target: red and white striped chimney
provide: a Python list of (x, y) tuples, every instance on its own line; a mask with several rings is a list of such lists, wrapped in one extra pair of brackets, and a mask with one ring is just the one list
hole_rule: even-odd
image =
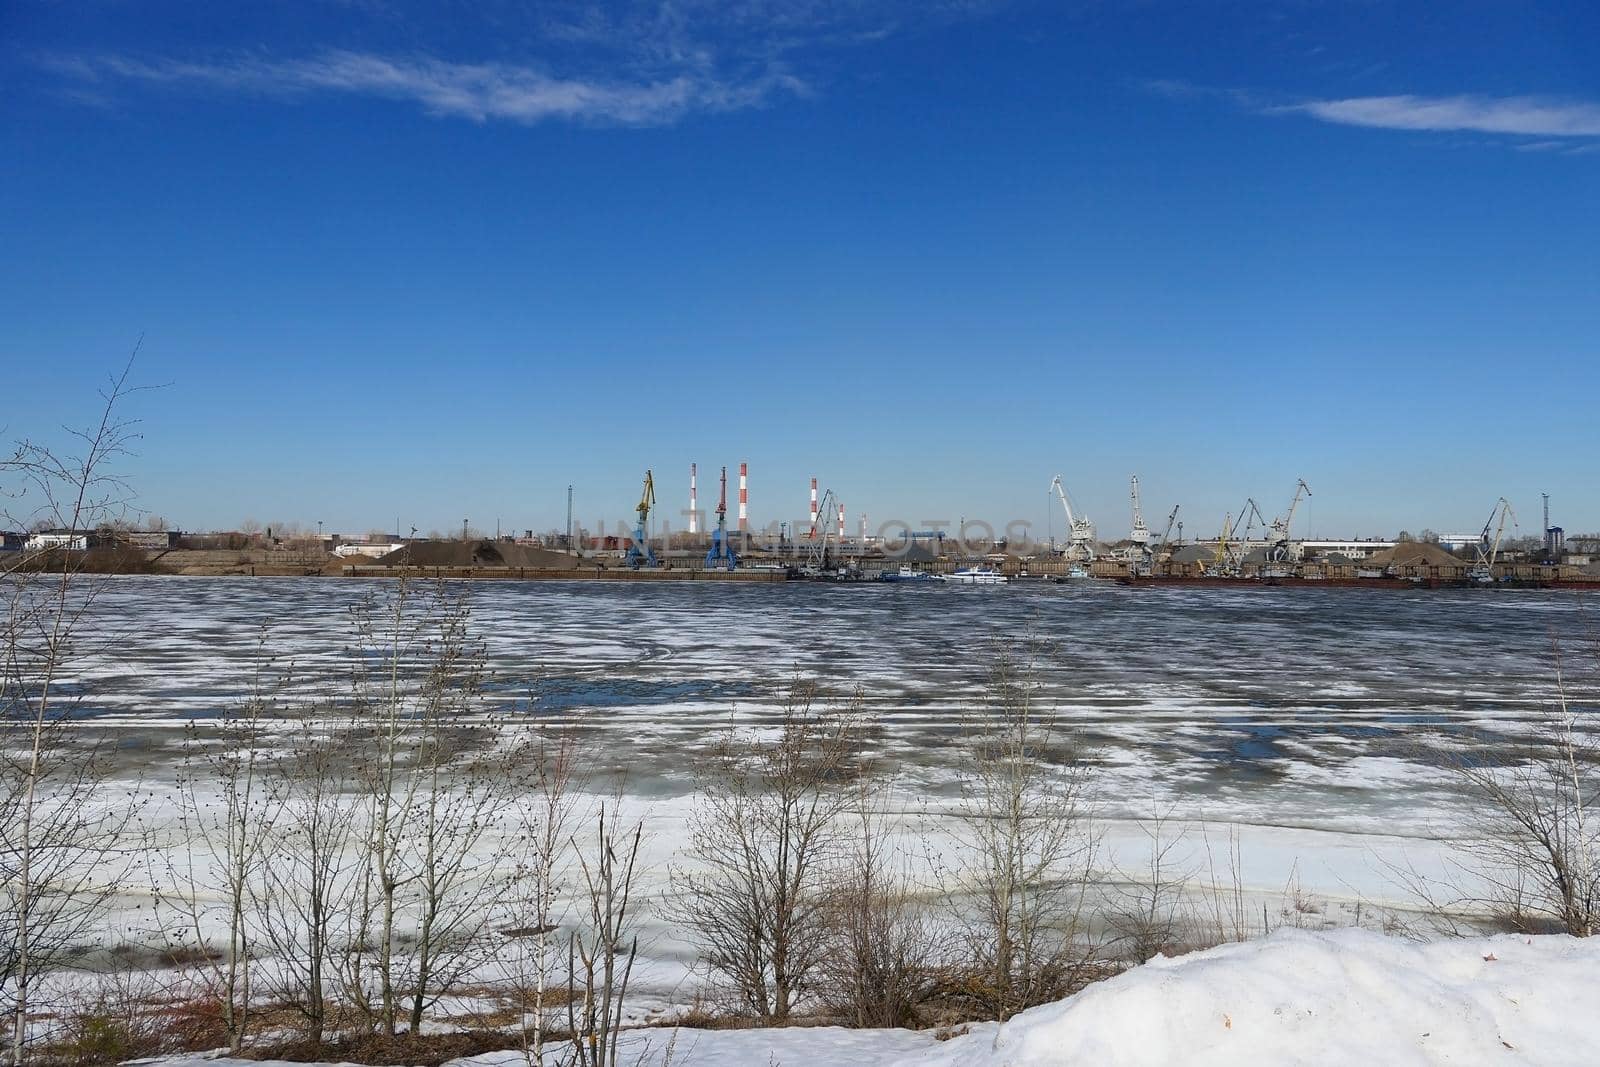
[(841, 502), (838, 507), (838, 537), (841, 542), (845, 539), (846, 531), (846, 511), (845, 506)]
[(695, 535), (698, 531), (697, 486), (697, 465), (691, 463), (688, 532)]
[(738, 528), (741, 533), (748, 531), (748, 499), (747, 476), (747, 463), (741, 461), (739, 479), (739, 495)]
[(810, 483), (810, 530), (808, 536), (814, 539), (817, 531), (818, 513), (818, 488), (817, 479), (813, 477)]

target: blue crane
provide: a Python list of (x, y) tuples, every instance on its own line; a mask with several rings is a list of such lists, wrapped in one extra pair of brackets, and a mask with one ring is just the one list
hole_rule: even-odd
[(711, 545), (705, 559), (705, 568), (710, 569), (724, 569), (731, 571), (737, 567), (737, 556), (732, 550), (727, 539), (725, 525), (727, 505), (727, 469), (725, 465), (721, 470), (721, 485), (717, 510), (717, 524), (712, 536)]

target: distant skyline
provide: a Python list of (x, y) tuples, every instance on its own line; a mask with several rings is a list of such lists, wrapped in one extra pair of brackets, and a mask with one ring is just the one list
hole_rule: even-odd
[(0, 398), (0, 428), (40, 438), (91, 416), (95, 389), (144, 335), (136, 378), (167, 387), (132, 398), (145, 437), (125, 467), (144, 508), (188, 529), (233, 527), (245, 519), (360, 529), (563, 528), (569, 482), (580, 523), (627, 521), (651, 467), (663, 516), (680, 529), (690, 462), (699, 463), (701, 507), (714, 505), (717, 468), (750, 462), (752, 523), (803, 519), (811, 476), (870, 519), (1031, 521), (1036, 537), (1065, 526), (1046, 489), (1057, 472), (1107, 539), (1126, 534), (1129, 474), (1140, 475), (1146, 522), (1159, 532), (1177, 502), (1189, 537), (1214, 533), (1248, 495), (1272, 518), (1303, 476), (1314, 491), (1295, 528), (1326, 537), (1476, 531), (1502, 494), (1536, 534), (1543, 491), (1568, 533), (1600, 531), (1600, 8), (1579, 4), (986, 2), (982, 0), (687, 0), (226, 5), (19, 0), (0, 9)]

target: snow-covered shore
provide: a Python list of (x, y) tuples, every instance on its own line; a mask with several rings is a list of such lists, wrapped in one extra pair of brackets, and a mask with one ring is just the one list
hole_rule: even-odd
[[(1600, 1014), (1586, 1008), (1600, 982), (1600, 939), (1502, 936), (1417, 943), (1359, 929), (1322, 932), (1283, 930), (1266, 938), (1144, 964), (1059, 1002), (1022, 1013), (1004, 1025), (977, 1025), (956, 1036), (903, 1030), (847, 1030), (834, 1027), (720, 1031), (653, 1028), (630, 1031), (624, 1041), (622, 1061), (647, 1067), (1021, 1067), (1185, 1065), (1501, 1064), (1588, 1067), (1600, 1048)], [(151, 1061), (164, 1067), (261, 1067), (261, 1063), (188, 1056)], [(526, 1062), (521, 1052), (509, 1051), (454, 1061), (462, 1067), (515, 1067)]]

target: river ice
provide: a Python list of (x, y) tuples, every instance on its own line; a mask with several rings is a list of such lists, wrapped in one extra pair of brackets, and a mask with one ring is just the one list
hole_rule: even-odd
[[(629, 791), (646, 798), (687, 792), (695, 754), (730, 720), (756, 725), (774, 714), (784, 683), (796, 674), (817, 678), (841, 699), (856, 691), (872, 724), (871, 741), (913, 792), (935, 797), (946, 789), (963, 717), (982, 713), (986, 675), (1000, 651), (1033, 660), (1046, 708), (1095, 755), (1105, 815), (1132, 817), (1178, 802), (1189, 817), (1352, 831), (1425, 832), (1456, 805), (1447, 778), (1428, 765), (1419, 746), (1493, 743), (1539, 730), (1555, 695), (1552, 648), (1567, 645), (1568, 670), (1591, 630), (1581, 597), (1567, 592), (1229, 588), (1132, 589), (1102, 582), (998, 587), (481, 582), (470, 591), (474, 624), (487, 643), (492, 704), (513, 714), (581, 720), (629, 777)], [(96, 637), (68, 679), (85, 717), (130, 729), (133, 747), (156, 764), (175, 727), (214, 715), (242, 694), (263, 632), (279, 663), (292, 662), (302, 690), (339, 691), (350, 640), (348, 609), (379, 586), (350, 580), (127, 578), (110, 580), (95, 605)]]

